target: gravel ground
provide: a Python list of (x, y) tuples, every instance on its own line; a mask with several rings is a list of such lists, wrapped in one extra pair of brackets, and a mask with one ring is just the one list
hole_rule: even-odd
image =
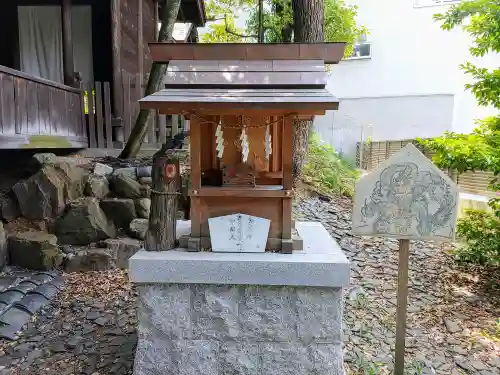
[[(500, 373), (500, 344), (497, 329), (497, 321), (500, 317), (500, 271), (477, 268), (461, 269), (453, 263), (449, 251), (452, 245), (414, 241), (411, 248), (407, 343), (408, 374), (474, 374), (487, 375)], [(94, 272), (66, 275), (66, 286), (62, 293), (37, 315), (16, 342), (0, 341), (0, 375), (15, 374), (56, 374), (60, 375), (81, 374), (131, 374), (136, 338), (135, 294), (124, 271)], [(347, 200), (326, 201), (310, 197), (295, 204), (296, 219), (321, 221), (339, 243), (351, 262), (352, 273), (351, 283), (346, 290), (346, 299), (344, 336), (347, 373), (362, 374), (390, 373), (395, 333), (396, 287), (397, 273), (397, 242), (393, 240), (355, 237), (349, 234), (351, 202)], [(370, 372), (370, 367), (375, 363), (378, 372)]]
[(0, 375), (13, 374), (39, 375), (48, 374), (68, 375), (87, 374), (113, 374), (122, 375), (131, 373), (134, 352), (137, 340), (135, 330), (136, 319), (135, 304), (135, 295), (129, 283), (125, 272), (117, 270), (96, 272), (66, 274), (66, 288), (41, 314), (35, 317), (17, 341), (0, 343)]
[[(472, 374), (491, 375), (500, 373), (500, 270), (489, 270), (478, 268), (462, 269), (455, 265), (449, 252), (452, 248), (451, 244), (442, 244), (412, 240), (410, 254), (409, 293), (406, 364), (408, 374)], [(346, 290), (345, 322), (344, 327), (345, 359), (348, 369), (356, 374), (370, 374), (379, 372), (369, 372), (369, 363), (376, 363), (380, 373), (389, 373), (392, 368), (393, 349), (394, 345), (398, 259), (398, 240), (375, 238), (361, 238), (349, 235), (351, 223), (351, 201), (346, 199), (333, 202), (325, 202), (318, 199), (305, 199), (296, 204), (295, 211), (297, 219), (320, 221), (336, 239), (351, 262), (351, 283)]]

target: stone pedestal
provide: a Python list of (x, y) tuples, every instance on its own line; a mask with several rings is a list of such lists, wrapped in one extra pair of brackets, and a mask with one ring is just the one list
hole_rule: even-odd
[(139, 338), (134, 367), (135, 375), (331, 375), (344, 374), (342, 350), (342, 319), (343, 309), (342, 286), (349, 283), (349, 263), (339, 248), (320, 223), (295, 223), (304, 243), (304, 251), (291, 254), (260, 253), (256, 254), (200, 252), (191, 254), (182, 249), (165, 252), (138, 252), (130, 260), (130, 277), (132, 282), (138, 284), (139, 295), (138, 318), (139, 322), (138, 333)]

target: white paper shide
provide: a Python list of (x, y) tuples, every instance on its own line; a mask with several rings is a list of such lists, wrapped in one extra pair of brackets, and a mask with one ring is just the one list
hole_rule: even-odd
[(250, 253), (265, 252), (265, 249), (270, 227), (270, 220), (263, 218), (238, 213), (236, 214), (223, 216), (208, 219), (212, 249), (213, 252), (237, 252)]
[(216, 134), (215, 132), (216, 138), (216, 146), (217, 156), (220, 160), (223, 156), (224, 148), (224, 142), (223, 135), (222, 124), (219, 120), (219, 123), (216, 129)]

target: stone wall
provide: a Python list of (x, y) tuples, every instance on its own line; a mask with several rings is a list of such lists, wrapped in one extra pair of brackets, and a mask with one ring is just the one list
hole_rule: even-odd
[(343, 305), (342, 288), (225, 285), (180, 284), (147, 284), (139, 286), (139, 339), (134, 368), (134, 375), (174, 374), (179, 375), (331, 375), (344, 374), (342, 352), (342, 313)]
[[(0, 271), (6, 263), (24, 268), (43, 270), (62, 267), (67, 271), (101, 270), (119, 267), (126, 268), (130, 256), (141, 248), (148, 226), (152, 178), (151, 173), (152, 157), (124, 160), (108, 157), (90, 159), (84, 158), (59, 157), (51, 153), (42, 153), (23, 159), (23, 170), (15, 175), (19, 178), (8, 178), (8, 183), (0, 184), (0, 224), (4, 222), (8, 239), (7, 247), (0, 227)], [(179, 217), (186, 217), (186, 199), (181, 199)], [(180, 157), (185, 161), (186, 156), (180, 153)], [(47, 245), (50, 249), (50, 260), (47, 249)], [(12, 172), (8, 167), (5, 172)]]

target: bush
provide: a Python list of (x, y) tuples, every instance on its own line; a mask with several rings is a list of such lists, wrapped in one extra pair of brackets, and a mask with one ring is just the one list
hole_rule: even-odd
[(476, 210), (467, 210), (464, 217), (459, 220), (457, 226), (457, 234), (464, 243), (457, 249), (455, 254), (458, 261), (462, 262), (496, 266), (500, 264), (500, 218), (493, 214), (488, 212)]
[(359, 176), (359, 172), (355, 169), (345, 160), (340, 157), (331, 146), (322, 143), (318, 135), (314, 134), (310, 137), (307, 161), (303, 171), (303, 181), (309, 184), (316, 189), (319, 193), (327, 195), (338, 194), (352, 197), (354, 193), (354, 185), (356, 180)]

